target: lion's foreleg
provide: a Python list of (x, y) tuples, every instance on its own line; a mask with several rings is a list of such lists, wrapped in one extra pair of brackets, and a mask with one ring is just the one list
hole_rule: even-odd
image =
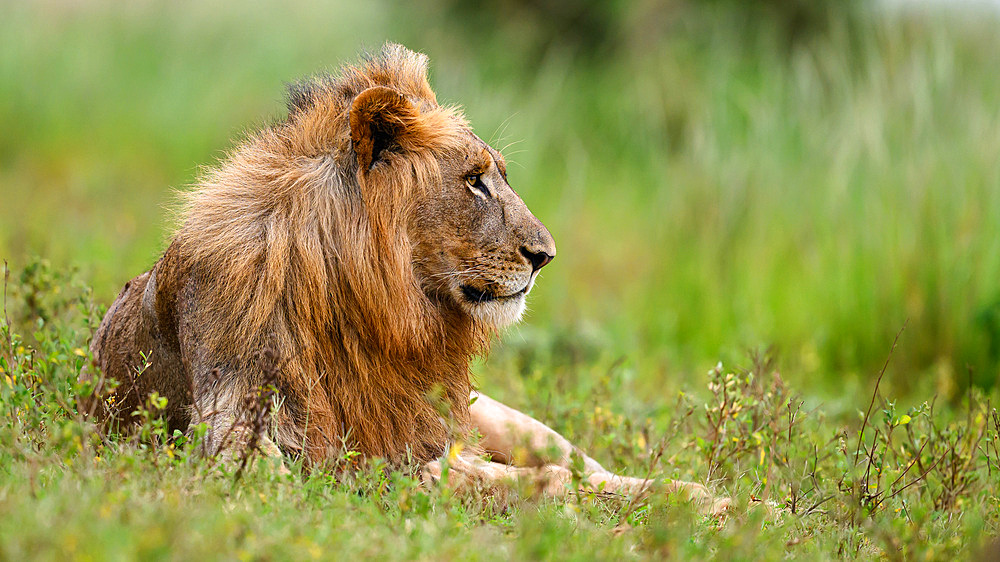
[[(470, 409), (473, 424), (482, 435), (481, 446), (498, 462), (472, 465), (467, 471), (477, 472), (480, 479), (494, 477), (502, 472), (503, 478), (532, 478), (547, 494), (560, 495), (571, 488), (572, 474), (569, 469), (573, 452), (580, 454), (584, 462), (581, 486), (585, 488), (624, 495), (633, 495), (646, 492), (658, 484), (652, 480), (619, 475), (610, 472), (562, 436), (541, 422), (482, 394), (472, 393), (475, 400)], [(728, 499), (714, 497), (705, 486), (692, 482), (669, 480), (664, 483), (664, 490), (670, 493), (682, 493), (702, 506), (705, 511), (715, 514), (724, 512), (731, 505)]]

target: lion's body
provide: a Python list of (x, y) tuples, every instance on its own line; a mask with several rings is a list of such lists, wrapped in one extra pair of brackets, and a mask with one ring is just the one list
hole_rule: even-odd
[[(343, 70), (340, 78), (318, 78), (292, 88), (288, 120), (249, 136), (188, 193), (173, 240), (155, 267), (127, 283), (100, 324), (90, 347), (98, 370), (94, 394), (82, 406), (108, 424), (128, 426), (153, 392), (168, 400), (162, 413), (172, 429), (185, 430), (192, 423), (207, 423), (207, 451), (227, 455), (254, 445), (270, 456), (299, 455), (311, 464), (338, 457), (345, 448), (396, 464), (411, 461), (423, 464), (422, 475), (431, 482), (441, 475), (440, 457), (455, 439), (466, 440), (476, 428), (484, 438), (450, 463), (454, 482), (469, 481), (492, 485), (507, 478), (529, 478), (549, 494), (563, 494), (574, 479), (568, 466), (575, 447), (542, 423), (484, 396), (470, 408), (469, 359), (485, 350), (494, 331), (519, 319), (539, 270), (556, 255), (553, 238), (509, 186), (502, 156), (473, 134), (457, 110), (439, 107), (426, 79), (426, 58), (396, 45), (387, 45), (378, 56)], [(639, 493), (650, 481), (611, 474), (584, 454), (589, 486), (609, 492)], [(540, 450), (552, 444), (559, 453), (550, 465), (544, 455), (530, 455), (526, 467), (508, 466), (524, 442)], [(669, 487), (708, 497), (701, 485), (674, 481)], [(274, 409), (259, 408), (260, 396), (274, 396)], [(498, 463), (475, 456), (485, 449)]]
[[(398, 48), (360, 68), (349, 68), (339, 80), (320, 79), (294, 91), (288, 121), (255, 135), (240, 145), (187, 196), (181, 226), (164, 256), (153, 269), (129, 282), (109, 311), (93, 340), (92, 351), (103, 374), (120, 382), (107, 414), (123, 422), (151, 391), (168, 398), (167, 416), (172, 426), (184, 429), (193, 418), (240, 407), (238, 402), (262, 381), (261, 350), (270, 349), (280, 362), (276, 387), (283, 400), (272, 437), (283, 452), (304, 452), (312, 461), (326, 458), (343, 443), (365, 454), (400, 461), (408, 455), (419, 461), (440, 456), (453, 432), (468, 430), (469, 358), (486, 345), (489, 332), (447, 301), (430, 299), (414, 276), (406, 214), (440, 174), (428, 150), (407, 152), (402, 168), (383, 166), (363, 176), (351, 147), (349, 116), (352, 102), (365, 89), (382, 85), (400, 91), (421, 108), (414, 137), (401, 142), (441, 151), (468, 140), (460, 134), (465, 123), (451, 110), (439, 108), (426, 82), (423, 57)], [(147, 356), (148, 367), (137, 375)]]

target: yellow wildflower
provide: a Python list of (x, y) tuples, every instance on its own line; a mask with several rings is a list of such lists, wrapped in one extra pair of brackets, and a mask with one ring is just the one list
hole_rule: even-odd
[(459, 442), (455, 442), (450, 448), (448, 458), (451, 463), (457, 460), (459, 455), (464, 448), (463, 444)]

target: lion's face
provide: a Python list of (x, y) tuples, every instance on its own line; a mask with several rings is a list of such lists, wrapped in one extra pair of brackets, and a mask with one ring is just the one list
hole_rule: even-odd
[[(411, 150), (433, 155), (440, 175), (440, 185), (422, 185), (408, 221), (408, 237), (412, 245), (412, 267), (425, 295), (436, 301), (450, 301), (473, 318), (489, 326), (502, 327), (517, 321), (525, 309), (525, 299), (542, 267), (552, 260), (556, 253), (554, 241), (545, 226), (535, 218), (507, 182), (505, 162), (501, 155), (472, 132), (459, 117), (440, 111), (436, 104), (415, 102), (398, 91), (387, 87), (375, 86), (359, 94), (353, 101), (350, 116), (352, 146), (363, 174), (396, 166), (409, 174), (407, 155)], [(430, 137), (448, 139), (439, 143), (424, 142)]]
[(430, 297), (451, 299), (472, 317), (491, 326), (502, 327), (516, 322), (525, 310), (526, 297), (532, 288), (540, 269), (552, 260), (556, 253), (554, 240), (544, 225), (534, 216), (508, 183), (504, 159), (499, 153), (470, 131), (461, 151), (438, 158), (443, 183), (438, 190), (428, 190), (428, 197), (415, 208), (414, 233), (414, 269), (425, 291)]

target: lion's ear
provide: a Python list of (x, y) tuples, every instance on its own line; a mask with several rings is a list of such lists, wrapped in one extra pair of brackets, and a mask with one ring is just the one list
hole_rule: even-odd
[(402, 147), (404, 138), (408, 133), (407, 129), (413, 125), (418, 115), (416, 108), (400, 93), (387, 87), (375, 86), (365, 90), (356, 97), (351, 107), (349, 119), (352, 143), (360, 168), (367, 171), (387, 150), (398, 150)]

